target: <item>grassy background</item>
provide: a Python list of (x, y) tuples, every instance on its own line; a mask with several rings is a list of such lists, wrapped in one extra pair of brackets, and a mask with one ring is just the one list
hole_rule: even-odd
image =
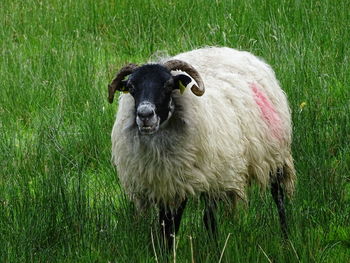
[[(131, 205), (123, 196), (110, 161), (110, 137), (116, 106), (107, 104), (106, 87), (119, 67), (127, 62), (142, 62), (159, 49), (172, 54), (207, 45), (222, 45), (250, 51), (264, 58), (274, 68), (283, 88), (287, 92), (293, 112), (294, 132), (293, 150), (298, 177), (297, 193), (288, 206), (288, 215), (291, 233), (290, 242), (282, 243), (276, 210), (268, 192), (262, 194), (256, 189), (251, 189), (249, 209), (239, 208), (234, 216), (221, 207), (219, 212), (220, 232), (219, 249), (223, 248), (226, 239), (231, 232), (222, 262), (350, 262), (350, 62), (350, 17), (347, 0), (319, 1), (196, 0), (192, 1), (106, 0), (94, 1), (32, 0), (20, 1), (0, 0), (0, 262), (156, 262), (155, 254), (150, 245), (152, 228), (158, 260), (160, 256), (155, 231), (157, 219), (152, 212), (142, 216), (135, 216)], [(216, 247), (208, 239), (201, 223), (202, 204), (193, 201), (186, 211), (179, 235), (175, 261), (184, 262), (218, 262), (218, 257), (212, 252)]]

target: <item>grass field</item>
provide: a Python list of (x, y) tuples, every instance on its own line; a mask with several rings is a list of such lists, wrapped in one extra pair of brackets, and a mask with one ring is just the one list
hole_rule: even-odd
[[(290, 241), (282, 242), (276, 209), (268, 192), (262, 193), (256, 188), (251, 189), (248, 208), (239, 207), (234, 215), (221, 206), (218, 216), (220, 224), (219, 249), (224, 249), (225, 240), (229, 236), (221, 262), (350, 262), (350, 21), (349, 3), (345, 0), (334, 1), (222, 0), (165, 1), (157, 0), (107, 0), (93, 1), (33, 0), (19, 1), (1, 0), (0, 5), (0, 262), (152, 262), (161, 261), (155, 230), (157, 221), (154, 212), (141, 216), (135, 216), (131, 205), (123, 194), (110, 161), (110, 134), (117, 106), (107, 103), (107, 86), (120, 66), (127, 62), (141, 63), (159, 49), (172, 54), (207, 45), (228, 46), (253, 52), (271, 64), (288, 96), (293, 113), (294, 130), (293, 151), (298, 179), (297, 190), (293, 200), (287, 205), (290, 230)], [(185, 213), (182, 226), (177, 237), (178, 245), (171, 262), (219, 262), (214, 245), (207, 237), (201, 222), (202, 204), (192, 201)], [(153, 234), (156, 254), (150, 245)]]

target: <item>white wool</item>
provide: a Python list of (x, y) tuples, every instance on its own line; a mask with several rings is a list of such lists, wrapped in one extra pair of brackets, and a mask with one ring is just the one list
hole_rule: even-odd
[[(288, 194), (293, 193), (295, 174), (290, 148), (291, 140), (291, 117), (285, 93), (282, 91), (271, 67), (250, 53), (227, 48), (213, 48), (199, 49), (180, 54), (170, 59), (180, 59), (192, 65), (199, 73), (203, 80), (206, 90), (203, 96), (197, 97), (187, 88), (182, 96), (177, 89), (171, 94), (176, 105), (174, 114), (165, 126), (153, 135), (141, 135), (135, 123), (134, 102), (133, 97), (126, 93), (119, 98), (119, 107), (112, 133), (112, 159), (117, 168), (119, 179), (126, 192), (139, 206), (153, 202), (166, 204), (171, 207), (177, 207), (185, 198), (205, 192), (215, 197), (233, 196), (246, 200), (246, 188), (252, 180), (258, 182), (263, 188), (268, 185), (278, 168), (284, 168), (284, 178), (282, 182)], [(277, 136), (263, 117), (262, 111), (255, 100), (252, 85), (265, 94), (273, 106), (280, 121)]]

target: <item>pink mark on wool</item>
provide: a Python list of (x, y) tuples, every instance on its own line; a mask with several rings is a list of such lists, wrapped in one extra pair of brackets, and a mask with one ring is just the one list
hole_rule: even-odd
[(280, 118), (275, 108), (267, 97), (263, 92), (258, 86), (258, 84), (252, 83), (250, 85), (254, 94), (254, 99), (256, 103), (259, 107), (260, 109), (264, 120), (270, 129), (272, 133), (277, 139), (281, 139), (282, 137), (282, 123)]

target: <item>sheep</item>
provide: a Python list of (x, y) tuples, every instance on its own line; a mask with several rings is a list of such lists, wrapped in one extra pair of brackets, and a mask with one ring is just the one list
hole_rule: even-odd
[(225, 200), (234, 206), (237, 200), (247, 201), (246, 190), (252, 181), (257, 182), (263, 189), (269, 186), (278, 210), (282, 234), (287, 238), (287, 228), (284, 201), (285, 192), (290, 197), (294, 191), (295, 173), (291, 151), (291, 113), (286, 96), (280, 87), (272, 68), (260, 59), (248, 52), (225, 47), (207, 47), (179, 54), (173, 57), (142, 65), (128, 64), (121, 69), (108, 87), (110, 104), (116, 91), (125, 92), (120, 97), (116, 119), (112, 132), (112, 160), (117, 169), (120, 183), (131, 200), (141, 209), (152, 204), (157, 204), (159, 208), (159, 223), (163, 226), (164, 241), (168, 248), (172, 247), (174, 234), (178, 231), (182, 215), (188, 198), (194, 196), (204, 196), (205, 206), (203, 219), (205, 226), (209, 233), (216, 235), (215, 209), (217, 200)]

